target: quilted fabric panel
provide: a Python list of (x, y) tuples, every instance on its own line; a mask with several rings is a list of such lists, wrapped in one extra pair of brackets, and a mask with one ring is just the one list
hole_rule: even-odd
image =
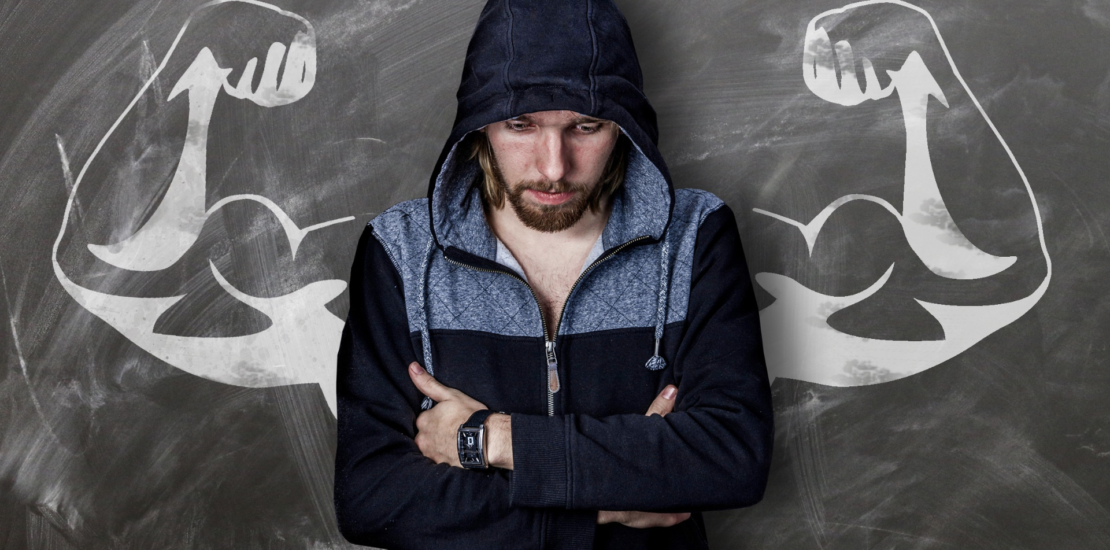
[(483, 271), (449, 262), (436, 250), (431, 266), (429, 281), (430, 329), (475, 330), (510, 336), (542, 336), (543, 332), (539, 307), (526, 284), (511, 275)]

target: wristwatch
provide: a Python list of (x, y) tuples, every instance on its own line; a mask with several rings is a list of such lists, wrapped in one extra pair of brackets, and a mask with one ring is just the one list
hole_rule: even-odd
[(463, 468), (480, 469), (488, 468), (485, 450), (485, 420), (492, 414), (496, 412), (488, 409), (483, 409), (475, 412), (458, 428), (457, 445), (459, 460)]

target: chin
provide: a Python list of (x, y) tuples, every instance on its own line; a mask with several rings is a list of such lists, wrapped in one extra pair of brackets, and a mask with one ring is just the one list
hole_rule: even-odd
[(513, 209), (518, 218), (525, 226), (538, 231), (548, 233), (556, 233), (573, 227), (582, 217), (585, 211), (585, 205), (564, 204), (557, 207), (524, 205), (518, 208), (517, 204), (513, 204)]

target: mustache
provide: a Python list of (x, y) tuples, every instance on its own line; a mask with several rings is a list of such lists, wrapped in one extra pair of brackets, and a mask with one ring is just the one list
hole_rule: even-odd
[(586, 185), (573, 183), (563, 180), (553, 181), (525, 180), (517, 182), (514, 186), (514, 193), (521, 193), (526, 190), (532, 190), (550, 193), (562, 193), (574, 191), (580, 191), (586, 188)]

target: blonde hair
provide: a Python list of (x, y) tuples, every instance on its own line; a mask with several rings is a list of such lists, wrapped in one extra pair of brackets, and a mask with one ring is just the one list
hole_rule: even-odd
[[(473, 132), (469, 159), (477, 158), (483, 172), (483, 176), (480, 188), (484, 201), (488, 207), (500, 208), (504, 205), (505, 195), (500, 180), (500, 173), (496, 165), (496, 160), (486, 132)], [(612, 196), (623, 184), (631, 141), (617, 128), (618, 139), (610, 155), (598, 186), (598, 191), (592, 194), (587, 206), (593, 212), (597, 211), (602, 201)]]

